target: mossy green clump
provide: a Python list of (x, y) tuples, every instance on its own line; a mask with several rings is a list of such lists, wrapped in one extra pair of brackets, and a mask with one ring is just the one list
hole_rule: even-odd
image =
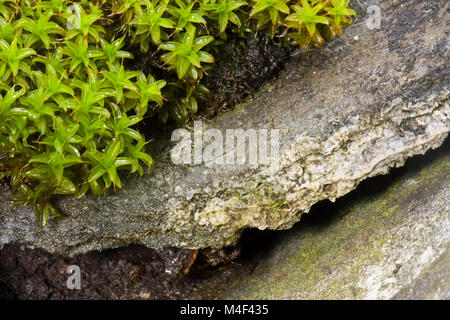
[[(230, 0), (118, 0), (114, 1), (18, 0), (0, 0), (0, 179), (7, 177), (20, 194), (16, 202), (32, 204), (42, 225), (56, 212), (49, 201), (54, 194), (72, 194), (80, 198), (90, 190), (96, 196), (111, 186), (121, 188), (122, 184), (117, 172), (121, 170), (143, 174), (145, 166), (152, 166), (152, 158), (144, 151), (146, 140), (135, 126), (146, 117), (157, 116), (164, 123), (169, 118), (181, 124), (198, 111), (198, 98), (209, 91), (200, 83), (208, 64), (214, 63), (213, 48), (226, 40), (228, 31), (242, 35), (256, 30), (267, 29), (273, 37), (278, 36), (299, 45), (303, 49), (320, 45), (342, 32), (342, 26), (350, 23), (349, 17), (356, 14), (348, 6), (348, 0), (254, 0), (249, 2)], [(152, 75), (130, 69), (127, 62), (135, 58), (129, 51), (137, 46), (142, 54), (151, 55), (164, 69), (165, 79), (157, 79)]]

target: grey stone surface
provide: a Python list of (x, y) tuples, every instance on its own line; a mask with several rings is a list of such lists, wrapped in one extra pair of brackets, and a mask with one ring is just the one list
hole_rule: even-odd
[[(265, 87), (255, 98), (205, 124), (205, 128), (216, 128), (223, 131), (227, 128), (281, 128), (280, 168), (276, 170), (265, 164), (252, 169), (247, 166), (178, 166), (170, 161), (170, 136), (160, 138), (152, 150), (156, 165), (152, 172), (140, 178), (132, 177), (126, 179), (124, 189), (98, 198), (90, 197), (81, 200), (65, 197), (55, 202), (63, 216), (52, 218), (44, 230), (40, 230), (31, 207), (13, 207), (9, 204), (12, 194), (6, 186), (0, 186), (0, 244), (16, 243), (43, 248), (51, 252), (67, 255), (137, 243), (156, 248), (171, 246), (187, 248), (218, 247), (235, 243), (244, 228), (288, 229), (315, 203), (324, 199), (334, 200), (354, 189), (362, 180), (388, 172), (391, 167), (401, 166), (408, 157), (439, 146), (450, 131), (448, 23), (448, 2), (444, 0), (422, 1), (384, 1), (377, 2), (382, 12), (381, 29), (369, 30), (363, 16), (339, 38), (323, 49), (310, 52), (293, 61), (286, 73), (273, 84)], [(363, 8), (373, 2), (357, 1)]]
[(425, 156), (408, 160), (405, 166), (389, 176), (367, 181), (356, 190), (335, 204), (315, 206), (312, 212), (319, 218), (301, 221), (290, 230), (271, 235), (271, 240), (259, 248), (256, 239), (251, 249), (261, 253), (247, 261), (248, 265), (256, 265), (250, 274), (242, 267), (235, 268), (228, 282), (218, 281), (201, 288), (190, 298), (237, 299), (450, 299), (450, 138), (446, 144), (439, 149)]

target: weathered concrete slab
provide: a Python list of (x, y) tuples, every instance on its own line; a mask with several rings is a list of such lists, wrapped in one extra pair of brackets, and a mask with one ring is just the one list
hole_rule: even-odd
[[(408, 157), (439, 146), (450, 131), (448, 23), (448, 0), (394, 1), (379, 1), (382, 15), (381, 29), (370, 30), (362, 18), (340, 38), (321, 51), (311, 52), (292, 64), (287, 73), (274, 84), (264, 88), (254, 100), (240, 106), (232, 112), (223, 114), (204, 126), (224, 131), (228, 128), (281, 128), (280, 168), (276, 170), (265, 164), (252, 169), (247, 166), (177, 166), (170, 161), (169, 151), (173, 144), (159, 140), (154, 152), (157, 164), (152, 173), (140, 178), (129, 178), (123, 190), (97, 198), (91, 197), (81, 200), (63, 198), (56, 203), (64, 216), (51, 219), (44, 231), (39, 228), (31, 208), (9, 206), (10, 192), (5, 186), (1, 186), (0, 225), (0, 244), (18, 243), (40, 247), (49, 251), (68, 255), (136, 243), (152, 247), (176, 246), (185, 248), (220, 247), (235, 242), (244, 228), (288, 229), (315, 203), (323, 199), (334, 199), (351, 191), (364, 179), (388, 172), (390, 167), (401, 166)], [(358, 1), (367, 6), (372, 1)]]
[(197, 292), (198, 298), (247, 299), (450, 299), (450, 139), (447, 144), (436, 152), (421, 159), (415, 158), (389, 178), (369, 181), (359, 189), (340, 200), (334, 205), (320, 205), (312, 210), (322, 218), (298, 223), (293, 229), (272, 236), (271, 246), (258, 249), (263, 256), (256, 256), (249, 264), (258, 263), (252, 274), (238, 272), (226, 283), (220, 281), (215, 286), (203, 287)]

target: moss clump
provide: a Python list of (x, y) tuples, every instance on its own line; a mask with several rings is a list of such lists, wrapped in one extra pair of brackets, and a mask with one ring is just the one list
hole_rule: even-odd
[[(80, 198), (90, 190), (96, 196), (111, 186), (122, 188), (122, 183), (116, 171), (121, 170), (143, 174), (144, 166), (152, 166), (152, 159), (144, 150), (146, 140), (135, 126), (146, 117), (158, 115), (163, 123), (170, 118), (180, 124), (198, 111), (198, 99), (209, 91), (200, 84), (209, 64), (214, 63), (213, 48), (226, 41), (227, 32), (242, 34), (262, 29), (268, 29), (272, 37), (279, 36), (306, 49), (314, 45), (318, 46), (342, 32), (342, 26), (350, 23), (348, 17), (355, 14), (348, 6), (348, 0), (254, 0), (250, 2), (231, 0), (119, 0), (77, 1), (55, 0), (2, 0), (0, 4), (0, 179), (8, 177), (21, 196), (15, 202), (33, 204), (43, 226), (51, 214), (57, 214), (49, 202), (53, 194), (73, 194)], [(153, 75), (129, 69), (127, 62), (134, 58), (128, 50), (137, 46), (142, 53), (151, 55), (163, 71), (164, 79), (157, 80)]]

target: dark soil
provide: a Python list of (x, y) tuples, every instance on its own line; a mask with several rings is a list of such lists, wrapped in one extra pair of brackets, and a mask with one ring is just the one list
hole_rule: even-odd
[(277, 38), (271, 40), (267, 32), (260, 32), (247, 36), (246, 38), (236, 37), (230, 37), (227, 41), (226, 45), (222, 46), (218, 52), (214, 54), (217, 62), (204, 80), (204, 85), (211, 90), (211, 95), (200, 112), (213, 116), (218, 112), (230, 109), (247, 98), (263, 85), (269, 81), (277, 77), (296, 48), (292, 46), (282, 45), (275, 42)]
[[(73, 258), (65, 258), (49, 254), (41, 250), (22, 249), (17, 246), (7, 246), (0, 252), (0, 296), (9, 299), (113, 299), (146, 297), (149, 288), (153, 288), (151, 294), (153, 299), (166, 299), (170, 297), (177, 297), (177, 288), (184, 290), (183, 280), (175, 286), (176, 279), (165, 275), (165, 261), (155, 251), (137, 247), (105, 251), (101, 253), (95, 252)], [(81, 275), (82, 290), (71, 290), (67, 288), (66, 282), (70, 274), (66, 273), (67, 267), (71, 265), (76, 265), (80, 267)]]
[[(219, 253), (206, 250), (196, 259), (197, 251), (193, 250), (168, 249), (158, 250), (149, 249), (142, 246), (135, 246), (90, 253), (70, 258), (50, 254), (40, 249), (27, 249), (12, 245), (7, 245), (0, 252), (0, 299), (41, 299), (45, 300), (52, 299), (151, 299), (155, 300), (188, 298), (195, 295), (195, 291), (206, 282), (215, 281), (226, 281), (229, 274), (223, 270), (234, 266), (229, 263), (234, 256), (223, 259), (226, 250)], [(67, 282), (70, 275), (67, 270), (70, 265), (75, 265), (79, 267), (81, 272), (81, 289), (68, 289)], [(223, 262), (228, 264), (224, 269)], [(231, 253), (236, 250), (227, 250)], [(217, 263), (216, 267), (211, 265)]]

